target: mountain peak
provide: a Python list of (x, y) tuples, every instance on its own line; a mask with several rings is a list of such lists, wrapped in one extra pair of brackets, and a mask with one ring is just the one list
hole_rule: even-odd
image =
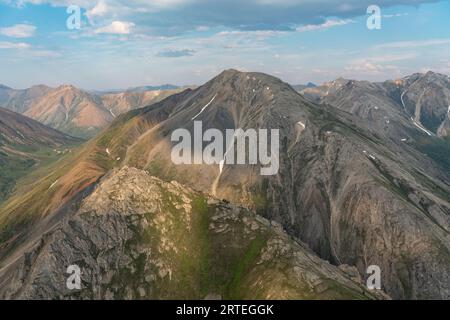
[(440, 73), (435, 72), (430, 70), (430, 71), (427, 72), (422, 76), (428, 79), (434, 79), (441, 78), (439, 79), (446, 78), (444, 79), (448, 78), (448, 76)]
[(2, 84), (0, 84), (0, 89), (9, 90), (13, 89), (9, 87)]
[(80, 91), (80, 89), (78, 89), (78, 88), (71, 84), (63, 84), (56, 88), (58, 90), (69, 90)]
[(223, 71), (214, 78), (213, 77), (212, 81), (217, 80), (227, 80), (234, 77), (238, 76), (242, 76), (246, 73), (244, 72), (242, 72), (235, 69), (227, 69)]
[(52, 88), (48, 86), (43, 84), (37, 84), (39, 85), (34, 85), (29, 88), (30, 89), (48, 89)]

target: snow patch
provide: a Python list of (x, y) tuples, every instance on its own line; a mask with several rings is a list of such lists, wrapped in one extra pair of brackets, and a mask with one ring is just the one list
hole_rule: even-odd
[(196, 119), (202, 112), (203, 114), (203, 112), (215, 99), (217, 95), (218, 94), (215, 94), (211, 101), (202, 108), (200, 112), (191, 119), (192, 120)]
[(431, 132), (426, 129), (420, 124), (411, 117), (411, 119), (415, 126), (417, 127), (428, 135), (430, 136), (434, 135)]
[(59, 180), (58, 178), (54, 183), (52, 183), (48, 189), (49, 190), (55, 186)]

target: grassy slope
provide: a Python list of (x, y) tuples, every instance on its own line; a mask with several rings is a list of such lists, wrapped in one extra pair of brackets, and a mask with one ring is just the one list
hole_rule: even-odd
[[(139, 109), (128, 113), (117, 118), (115, 122), (96, 137), (85, 144), (72, 150), (73, 152), (57, 159), (51, 159), (35, 171), (25, 171), (26, 175), (21, 175), (15, 186), (15, 191), (7, 200), (0, 204), (0, 258), (13, 249), (9, 245), (8, 240), (15, 239), (12, 245), (17, 246), (24, 240), (34, 224), (69, 201), (80, 192), (92, 185), (113, 167), (121, 164), (117, 159), (121, 154), (124, 159), (129, 137), (135, 130), (135, 121), (134, 116), (139, 113)], [(110, 151), (110, 156), (106, 152), (107, 147)], [(143, 124), (137, 124), (138, 129)]]
[[(13, 150), (17, 153), (7, 151), (0, 149), (0, 205), (15, 190), (17, 181), (41, 167), (46, 167), (55, 162), (62, 157), (62, 154), (58, 154), (54, 148), (32, 148), (24, 146), (14, 146)], [(68, 146), (57, 148), (61, 152), (66, 149), (74, 147), (75, 146)]]

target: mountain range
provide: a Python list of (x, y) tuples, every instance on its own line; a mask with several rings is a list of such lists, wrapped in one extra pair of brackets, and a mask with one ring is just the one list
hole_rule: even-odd
[(22, 114), (67, 134), (84, 139), (93, 137), (100, 131), (109, 125), (117, 115), (158, 101), (172, 94), (181, 90), (174, 86), (146, 87), (132, 88), (123, 92), (109, 92), (105, 93), (95, 92), (89, 92), (70, 85), (63, 85), (56, 88), (51, 88), (43, 85), (39, 85), (23, 90), (15, 90), (5, 86), (0, 86), (0, 106)]
[[(392, 80), (379, 83), (374, 83), (363, 81), (346, 80), (341, 78), (318, 87), (304, 88), (299, 90), (305, 97), (314, 102), (324, 104), (330, 104), (340, 109), (354, 114), (367, 120), (373, 125), (377, 124), (378, 130), (383, 127), (383, 123), (391, 120), (403, 127), (412, 127), (422, 131), (428, 135), (436, 135), (440, 137), (448, 137), (450, 133), (450, 120), (449, 116), (450, 110), (450, 80), (448, 76), (429, 71), (425, 74), (415, 74), (396, 80)], [(399, 132), (391, 132), (392, 137)]]
[[(443, 111), (449, 87), (447, 77), (432, 73), (413, 75), (400, 80), (374, 83), (340, 79), (322, 86), (302, 89), (300, 93), (283, 81), (265, 74), (227, 70), (201, 86), (171, 95), (159, 102), (118, 115), (107, 128), (76, 151), (40, 172), (31, 184), (23, 185), (0, 206), (0, 298), (209, 298), (343, 298), (450, 299), (450, 143), (447, 135), (449, 115)], [(280, 145), (279, 172), (272, 176), (260, 176), (260, 165), (176, 165), (171, 162), (172, 132), (183, 127), (194, 136), (194, 120), (202, 122), (205, 129), (279, 129)], [(64, 269), (69, 263), (85, 267), (84, 289), (75, 293), (68, 292), (64, 285)], [(370, 265), (378, 265), (382, 272), (382, 292), (367, 291), (361, 284)]]

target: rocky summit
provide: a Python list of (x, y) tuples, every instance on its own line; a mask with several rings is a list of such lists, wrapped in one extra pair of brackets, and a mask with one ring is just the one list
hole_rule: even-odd
[[(176, 182), (166, 182), (151, 176), (147, 172), (133, 168), (124, 167), (112, 171), (102, 179), (92, 194), (85, 199), (77, 212), (63, 220), (57, 227), (46, 233), (19, 258), (3, 268), (0, 274), (0, 297), (11, 299), (215, 299), (363, 299), (387, 298), (383, 295), (372, 293), (338, 268), (320, 259), (303, 244), (295, 241), (285, 233), (280, 225), (260, 217), (244, 208), (216, 199), (183, 186)], [(81, 289), (72, 291), (66, 287), (66, 268), (70, 265), (78, 265), (81, 269)]]

